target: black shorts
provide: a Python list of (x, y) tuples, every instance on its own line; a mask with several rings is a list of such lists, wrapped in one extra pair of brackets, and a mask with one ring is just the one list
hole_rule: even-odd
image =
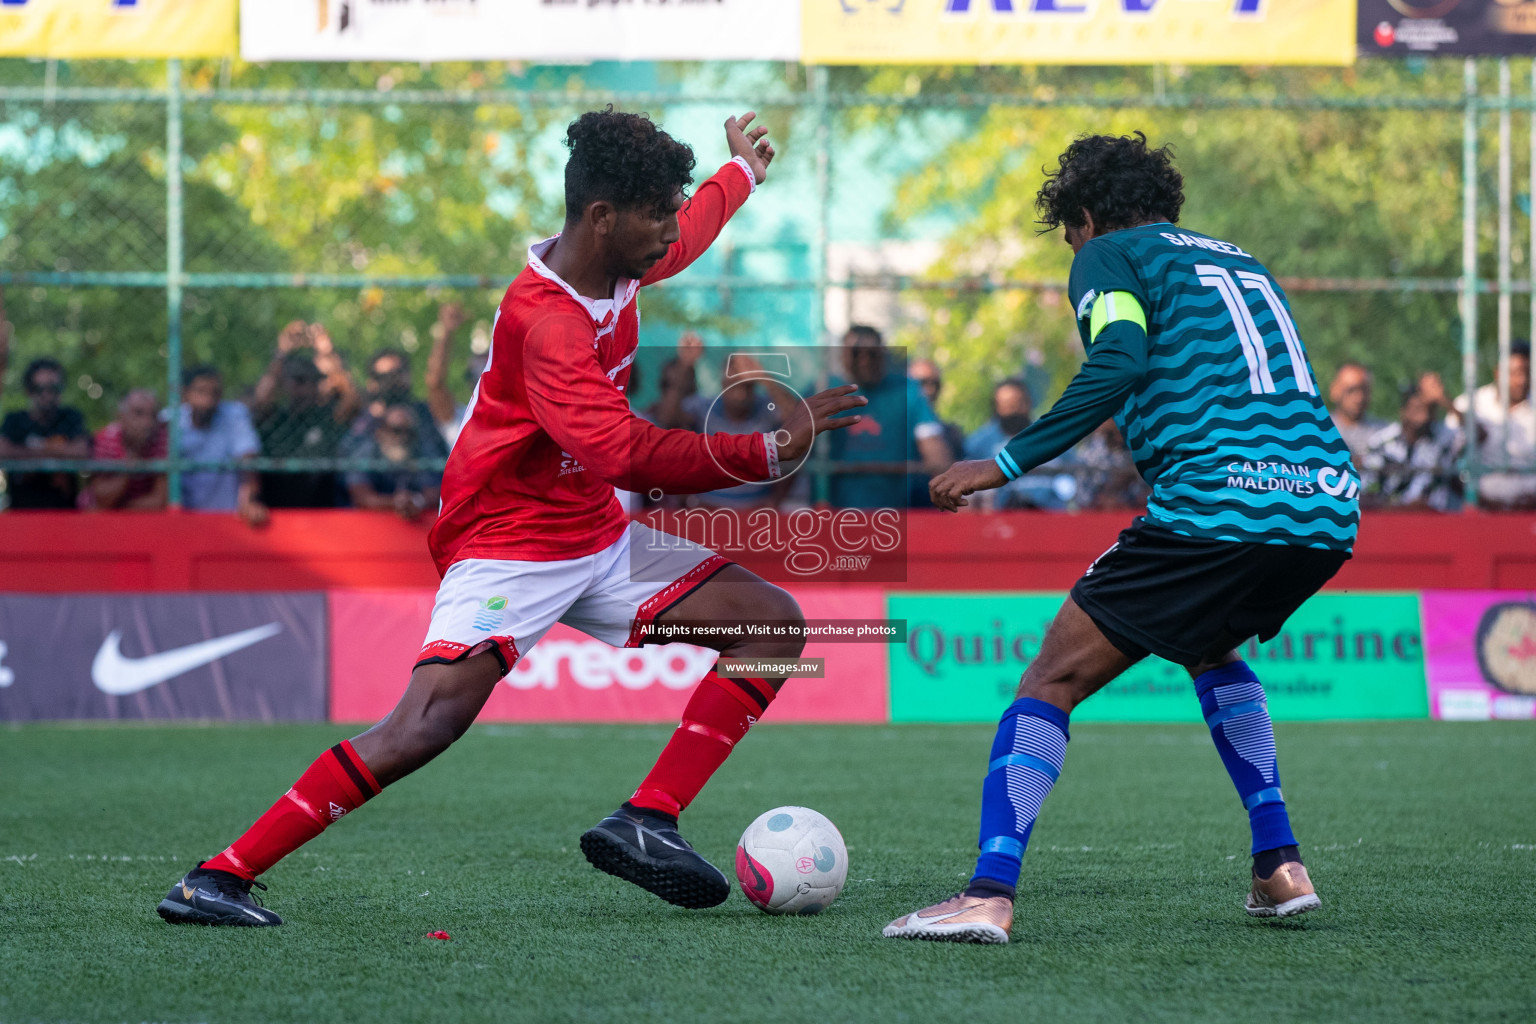
[(1120, 534), (1117, 543), (1095, 561), (1071, 590), (1072, 600), (1086, 612), (1113, 646), (1135, 661), (1151, 654), (1186, 667), (1215, 662), (1256, 635), (1263, 642), (1274, 637), (1292, 613), (1329, 580), (1350, 556), (1345, 552), (1296, 546), (1222, 541), (1181, 535), (1139, 519)]

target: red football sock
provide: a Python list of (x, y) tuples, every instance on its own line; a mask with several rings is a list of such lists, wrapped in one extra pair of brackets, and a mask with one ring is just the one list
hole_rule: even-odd
[(227, 871), (246, 879), (255, 879), (284, 857), (320, 834), (326, 827), (380, 792), (382, 788), (348, 741), (343, 741), (320, 756), (287, 792), (238, 839), (221, 853), (203, 864), (203, 868)]
[(633, 805), (675, 816), (690, 803), (777, 694), (765, 679), (722, 678), (712, 668), (700, 683), (685, 708), (681, 722), (652, 769), (630, 800)]

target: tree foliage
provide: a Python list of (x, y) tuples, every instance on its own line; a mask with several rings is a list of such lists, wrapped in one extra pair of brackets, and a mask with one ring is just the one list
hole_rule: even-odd
[[(563, 153), (541, 145), (573, 111), (528, 105), (308, 102), (303, 97), (286, 106), (188, 99), (184, 104), (183, 148), (185, 269), (195, 273), (485, 275), (489, 287), (458, 292), (442, 289), (228, 286), (187, 289), (184, 307), (184, 365), (207, 362), (222, 368), (234, 394), (251, 385), (271, 356), (277, 331), (292, 318), (323, 322), (354, 372), (361, 372), (371, 352), (389, 345), (419, 352), (414, 369), (420, 377), (438, 305), (453, 298), (466, 303), (483, 337), (505, 285), (522, 266), (524, 245), (554, 228), (561, 197), (539, 189), (563, 163)], [(166, 265), (166, 111), (161, 104), (137, 102), (14, 103), (0, 108), (0, 269), (30, 271), (162, 271)], [(94, 425), (111, 418), (114, 400), (138, 385), (166, 390), (167, 298), (157, 287), (18, 286), (7, 290), (7, 316), (16, 326), (9, 377), (13, 389), (24, 362), (44, 353), (63, 360), (73, 380), (67, 400), (84, 408)], [(191, 62), (185, 67), (184, 89), (351, 89), (386, 95), (411, 89), (456, 91), (516, 86), (520, 68), (499, 65), (293, 64), (255, 65)], [(58, 83), (160, 88), (166, 81), (162, 62), (88, 62), (57, 65)], [(0, 61), (0, 83), (39, 85), (42, 62)], [(663, 317), (674, 310), (662, 302), (646, 312)]]
[[(985, 417), (991, 382), (1027, 368), (1059, 390), (1082, 357), (1061, 290), (1071, 257), (1057, 235), (1037, 236), (1032, 205), (1043, 169), (1079, 132), (1144, 130), (1156, 142), (1173, 142), (1189, 186), (1184, 223), (1243, 245), (1281, 277), (1451, 277), (1460, 272), (1460, 112), (1370, 108), (1371, 100), (1460, 97), (1460, 61), (1377, 62), (1349, 69), (1117, 68), (850, 68), (833, 70), (832, 93), (911, 96), (925, 107), (841, 104), (833, 122), (835, 187), (867, 197), (875, 192), (849, 153), (848, 139), (886, 139), (896, 168), (914, 163), (889, 205), (889, 237), (944, 239), (928, 278), (976, 282), (974, 287), (911, 293), (895, 341), (937, 358), (947, 371), (945, 414), (971, 427)], [(467, 304), (482, 334), (525, 245), (558, 220), (559, 128), (577, 106), (312, 102), (301, 96), (287, 106), (189, 99), (184, 123), (185, 267), (196, 273), (487, 274), (490, 287), (468, 290), (219, 287), (188, 290), (184, 307), (185, 361), (221, 365), (236, 393), (256, 380), (281, 326), (293, 318), (324, 322), (354, 372), (386, 344), (416, 350), (419, 376), (438, 303), (454, 297)], [(159, 103), (57, 101), (0, 103), (0, 271), (156, 271), (165, 268), (165, 110)], [(13, 389), (25, 360), (48, 353), (71, 368), (71, 400), (99, 426), (131, 386), (165, 387), (165, 292), (152, 287), (17, 286), (6, 289), (7, 316), (17, 327), (7, 384)], [(1347, 357), (1374, 365), (1384, 386), (1431, 368), (1459, 380), (1455, 294), (1290, 292), (1300, 328), (1322, 377)], [(484, 64), (187, 63), (184, 86), (193, 91), (252, 88), (361, 90), (386, 98), (417, 90), (605, 88), (600, 70)], [(745, 335), (797, 319), (783, 294), (739, 302), (663, 289), (646, 303), (646, 319)], [(806, 70), (769, 65), (668, 67), (648, 72), (662, 90), (808, 96)], [(810, 184), (815, 113), (805, 104), (772, 113), (786, 183), (802, 194)], [(59, 63), (57, 84), (162, 88), (163, 62)], [(1158, 95), (1197, 98), (1343, 97), (1362, 109), (1320, 111), (1156, 105)], [(763, 244), (803, 254), (815, 233), (815, 199), (807, 192), (757, 238)], [(0, 85), (42, 85), (50, 72), (43, 62), (0, 60)], [(1495, 179), (1492, 115), (1484, 117), (1480, 188), (1490, 215)], [(984, 104), (981, 94), (1021, 96), (1034, 106)], [(1482, 252), (1493, 252), (1493, 216), (1479, 223)], [(1515, 118), (1515, 153), (1527, 151), (1527, 118)], [(1481, 305), (1484, 341), (1493, 335), (1492, 298)], [(1392, 412), (1391, 387), (1381, 386), (1377, 412)], [(1036, 282), (1035, 290), (994, 289), (1007, 281)], [(1527, 275), (1526, 253), (1516, 246), (1515, 275)], [(1515, 238), (1528, 237), (1524, 215), (1516, 217)]]
[[(1242, 245), (1283, 278), (1453, 277), (1460, 273), (1462, 118), (1458, 111), (1388, 110), (1179, 109), (1164, 106), (977, 107), (962, 132), (902, 185), (895, 210), (912, 219), (944, 211), (957, 218), (929, 277), (976, 280), (976, 289), (924, 293), (927, 316), (900, 331), (901, 339), (946, 369), (945, 413), (970, 428), (985, 418), (992, 383), (1033, 363), (1049, 371), (1053, 392), (1063, 387), (1083, 355), (1060, 287), (1026, 291), (980, 288), (999, 281), (1065, 283), (1072, 256), (1059, 233), (1037, 235), (1033, 203), (1045, 169), (1077, 134), (1145, 131), (1154, 144), (1172, 143), (1187, 183), (1183, 224)], [(1359, 359), (1376, 369), (1378, 413), (1396, 412), (1392, 386), (1428, 369), (1458, 381), (1460, 323), (1453, 293), (1318, 292), (1293, 290), (1289, 296), (1312, 360), (1325, 380), (1343, 359)], [(1356, 101), (1459, 95), (1460, 61), (1423, 63), (1367, 62), (1348, 70), (1167, 69), (1166, 91), (1194, 97), (1347, 97)], [(1070, 97), (1147, 97), (1162, 69), (949, 69), (852, 72), (845, 86), (942, 98), (945, 94), (1006, 93), (1059, 103)], [(1486, 125), (1480, 181), (1486, 209), (1496, 184)], [(1494, 224), (1488, 216), (1480, 224), (1482, 252), (1492, 251)], [(1481, 319), (1483, 338), (1492, 337), (1492, 317)], [(1523, 274), (1525, 254), (1517, 249), (1516, 276)]]

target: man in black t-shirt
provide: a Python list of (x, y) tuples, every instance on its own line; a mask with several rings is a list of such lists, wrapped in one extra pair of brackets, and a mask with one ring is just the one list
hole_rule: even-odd
[[(45, 357), (34, 360), (23, 373), (22, 382), (29, 399), (28, 408), (7, 414), (0, 426), (0, 459), (20, 459), (88, 458), (90, 454), (90, 440), (81, 411), (59, 404), (65, 378), (63, 366), (55, 360)], [(77, 507), (78, 475), (68, 472), (9, 473), (8, 491), (12, 509), (73, 509)]]
[[(281, 332), (274, 357), (256, 387), (251, 403), (253, 422), (261, 438), (263, 456), (277, 458), (336, 458), (358, 407), (359, 398), (351, 378), (323, 326), (294, 321)], [(261, 500), (271, 508), (328, 508), (339, 504), (338, 474), (333, 471), (306, 471), (302, 472), (266, 472), (261, 475)]]
[(351, 457), (362, 457), (359, 453), (367, 451), (376, 429), (390, 407), (401, 405), (409, 407), (418, 425), (417, 453), (421, 458), (447, 458), (448, 446), (438, 428), (430, 405), (413, 394), (413, 380), (409, 356), (403, 349), (386, 348), (378, 351), (369, 363), (369, 376), (364, 393), (362, 410), (352, 425), (343, 453)]

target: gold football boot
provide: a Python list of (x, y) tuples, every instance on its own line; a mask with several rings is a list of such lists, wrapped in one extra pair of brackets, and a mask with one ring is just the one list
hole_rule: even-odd
[(975, 897), (962, 894), (896, 919), (883, 929), (883, 936), (925, 940), (1000, 944), (1008, 943), (1013, 914), (1013, 903), (1005, 896)]
[(1287, 917), (1318, 909), (1321, 904), (1303, 864), (1299, 862), (1282, 863), (1268, 879), (1261, 879), (1255, 874), (1245, 905), (1246, 912), (1252, 917)]

